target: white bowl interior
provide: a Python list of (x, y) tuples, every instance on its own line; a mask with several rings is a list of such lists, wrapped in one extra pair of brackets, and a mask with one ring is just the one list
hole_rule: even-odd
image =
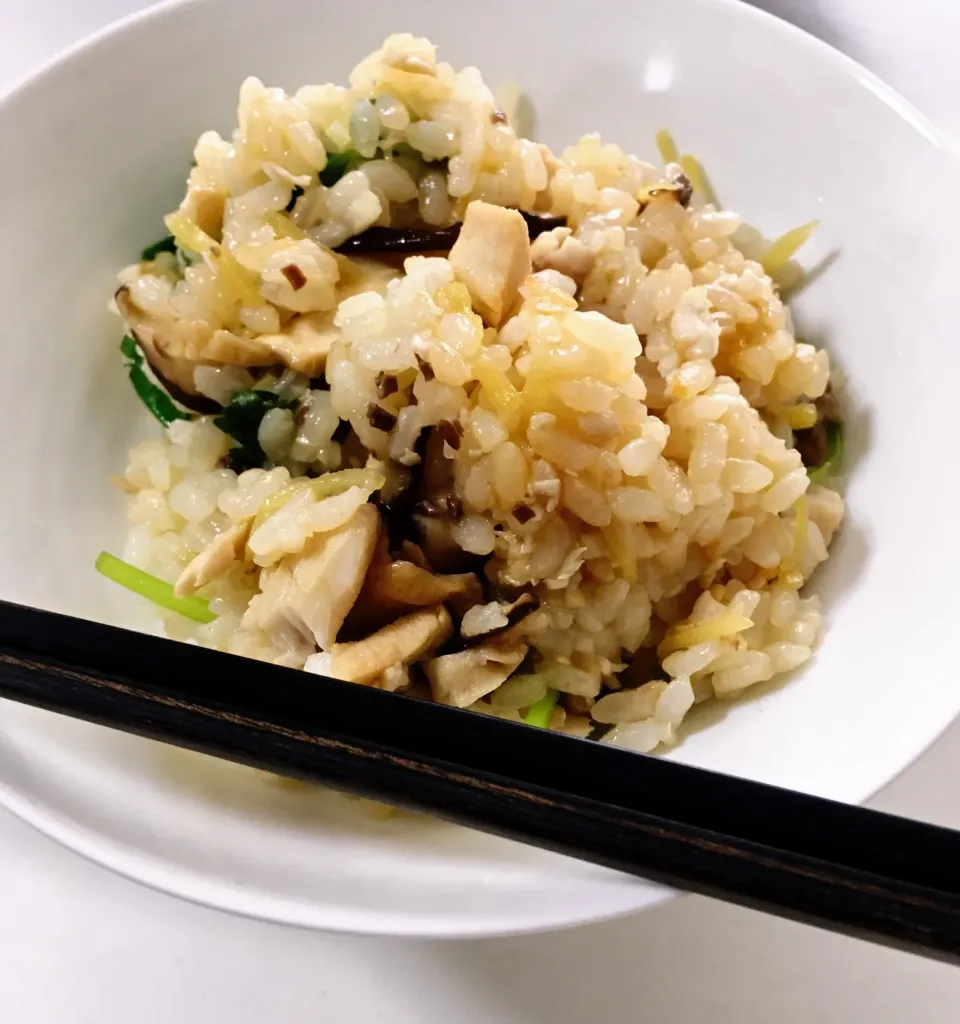
[[(802, 332), (827, 344), (848, 380), (848, 522), (817, 587), (828, 605), (828, 634), (813, 664), (799, 678), (747, 700), (703, 711), (671, 757), (847, 801), (860, 801), (902, 769), (952, 719), (960, 703), (947, 653), (958, 606), (949, 571), (957, 560), (956, 478), (946, 465), (959, 364), (950, 309), (957, 213), (938, 201), (956, 167), (931, 128), (868, 74), (811, 38), (735, 2), (664, 0), (597, 5), (617, 28), (585, 33), (575, 4), (493, 0), (468, 7), (408, 1), (401, 13), (385, 1), (336, 5), (294, 0), (261, 4), (208, 1), (163, 7), (75, 51), (0, 104), (0, 195), (5, 196), (0, 310), (3, 519), (0, 528), (0, 597), (123, 624), (143, 623), (142, 609), (92, 570), (97, 551), (122, 545), (122, 503), (106, 479), (123, 468), (127, 447), (152, 429), (125, 380), (117, 351), (119, 328), (105, 310), (116, 270), (161, 232), (161, 215), (177, 203), (196, 135), (208, 127), (231, 129), (238, 85), (248, 73), (291, 89), (307, 81), (344, 80), (352, 65), (392, 30), (427, 34), (454, 65), (476, 63), (494, 86), (515, 77), (534, 102), (538, 137), (556, 147), (594, 130), (643, 156), (662, 126), (703, 160), (724, 203), (771, 235), (817, 216), (822, 226), (803, 255), (808, 264), (832, 260), (794, 307)], [(473, 833), (414, 819), (372, 823), (332, 794), (282, 788), (267, 776), (23, 708), (5, 706), (0, 735), (0, 800), (75, 848), (151, 884), (240, 912), (328, 927), (411, 934), (478, 934), (539, 928), (608, 916), (662, 899), (658, 888)]]

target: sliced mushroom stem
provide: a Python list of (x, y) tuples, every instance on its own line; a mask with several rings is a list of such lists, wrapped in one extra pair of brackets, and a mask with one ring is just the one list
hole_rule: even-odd
[(361, 641), (334, 645), (327, 654), (318, 656), (317, 670), (342, 680), (364, 684), (372, 684), (384, 673), (394, 666), (411, 664), (435, 650), (452, 634), (452, 624), (448, 612), (441, 606), (415, 612), (400, 619)]
[(520, 665), (527, 652), (527, 646), (508, 648), (493, 644), (435, 658), (426, 664), (426, 671), (434, 700), (440, 703), (462, 708), (467, 707), (499, 687)]
[(157, 336), (157, 322), (139, 309), (130, 298), (128, 286), (122, 285), (114, 295), (117, 307), (156, 378), (174, 400), (186, 408), (203, 415), (219, 412), (221, 408), (219, 404), (198, 392), (193, 382), (193, 371), (200, 363), (187, 359), (164, 356), (161, 351), (162, 345)]

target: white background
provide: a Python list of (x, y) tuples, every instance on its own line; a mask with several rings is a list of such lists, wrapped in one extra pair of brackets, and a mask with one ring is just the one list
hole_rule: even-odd
[[(296, 1024), (322, 1021), (326, 1024), (443, 1024), (671, 1021), (680, 1024), (943, 1024), (960, 1020), (960, 971), (693, 897), (624, 921), (540, 937), (464, 943), (403, 942), (321, 935), (246, 921), (192, 906), (118, 878), (84, 861), (0, 811), (0, 1019), (11, 1024)], [(763, 0), (761, 4), (819, 35), (884, 77), (955, 138), (960, 138), (960, 7), (944, 0)], [(0, 0), (0, 90), (18, 80), (59, 49), (107, 22), (147, 4), (136, 0)], [(960, 827), (960, 727), (956, 727), (876, 803), (883, 808)]]

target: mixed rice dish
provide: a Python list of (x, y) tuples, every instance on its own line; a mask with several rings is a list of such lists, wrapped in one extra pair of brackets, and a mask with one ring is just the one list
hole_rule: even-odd
[(198, 140), (183, 202), (166, 220), (168, 234), (122, 272), (114, 303), (128, 330), (121, 347), (134, 388), (165, 429), (134, 448), (118, 484), (127, 495), (130, 527), (122, 560), (101, 554), (99, 570), (161, 605), (166, 635), (204, 646), (644, 751), (674, 742), (681, 719), (699, 701), (733, 696), (807, 662), (822, 628), (818, 599), (802, 592), (840, 527), (844, 502), (830, 484), (839, 458), (841, 418), (827, 353), (796, 338), (783, 298), (783, 270), (813, 225), (761, 244), (714, 200), (700, 165), (660, 132), (661, 162), (647, 163), (592, 135), (556, 154), (517, 132), (516, 95), (496, 99), (475, 68), (452, 69), (426, 40), (397, 34), (355, 68), (349, 86), (307, 85), (291, 96), (250, 77), (240, 88), (238, 126), (229, 140), (209, 131)]

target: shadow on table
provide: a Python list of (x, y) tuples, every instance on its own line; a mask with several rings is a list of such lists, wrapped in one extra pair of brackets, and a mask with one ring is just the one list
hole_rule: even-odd
[(631, 918), (537, 937), (450, 943), (432, 946), (428, 958), (446, 988), (455, 990), (464, 1007), (461, 1024), (499, 1020), (511, 1024), (635, 1024), (658, 1021), (708, 1024), (813, 1024), (805, 992), (815, 992), (818, 1014), (829, 1004), (834, 1011), (814, 1019), (821, 1024), (858, 1019), (858, 1006), (882, 1004), (892, 1011), (873, 1018), (872, 1024), (895, 1024), (911, 999), (923, 1000), (932, 986), (953, 976), (949, 967), (718, 903), (690, 896)]
[[(665, 1021), (702, 1024), (831, 1024), (860, 1019), (863, 1007), (871, 1007), (871, 1024), (897, 1024), (903, 1019), (918, 1019), (909, 1007), (913, 999), (934, 1015), (923, 1017), (925, 1024), (940, 1024), (957, 1019), (953, 1011), (960, 991), (948, 966), (717, 902), (687, 896), (629, 918), (541, 936), (409, 945), (390, 969), (426, 971), (462, 1001), (461, 1024), (496, 1020), (511, 1024), (611, 1024)], [(942, 781), (957, 770), (960, 721), (939, 740), (926, 756), (872, 802), (878, 808), (954, 827), (960, 826), (960, 808), (954, 791)], [(929, 998), (936, 984), (946, 986), (942, 1006)]]

